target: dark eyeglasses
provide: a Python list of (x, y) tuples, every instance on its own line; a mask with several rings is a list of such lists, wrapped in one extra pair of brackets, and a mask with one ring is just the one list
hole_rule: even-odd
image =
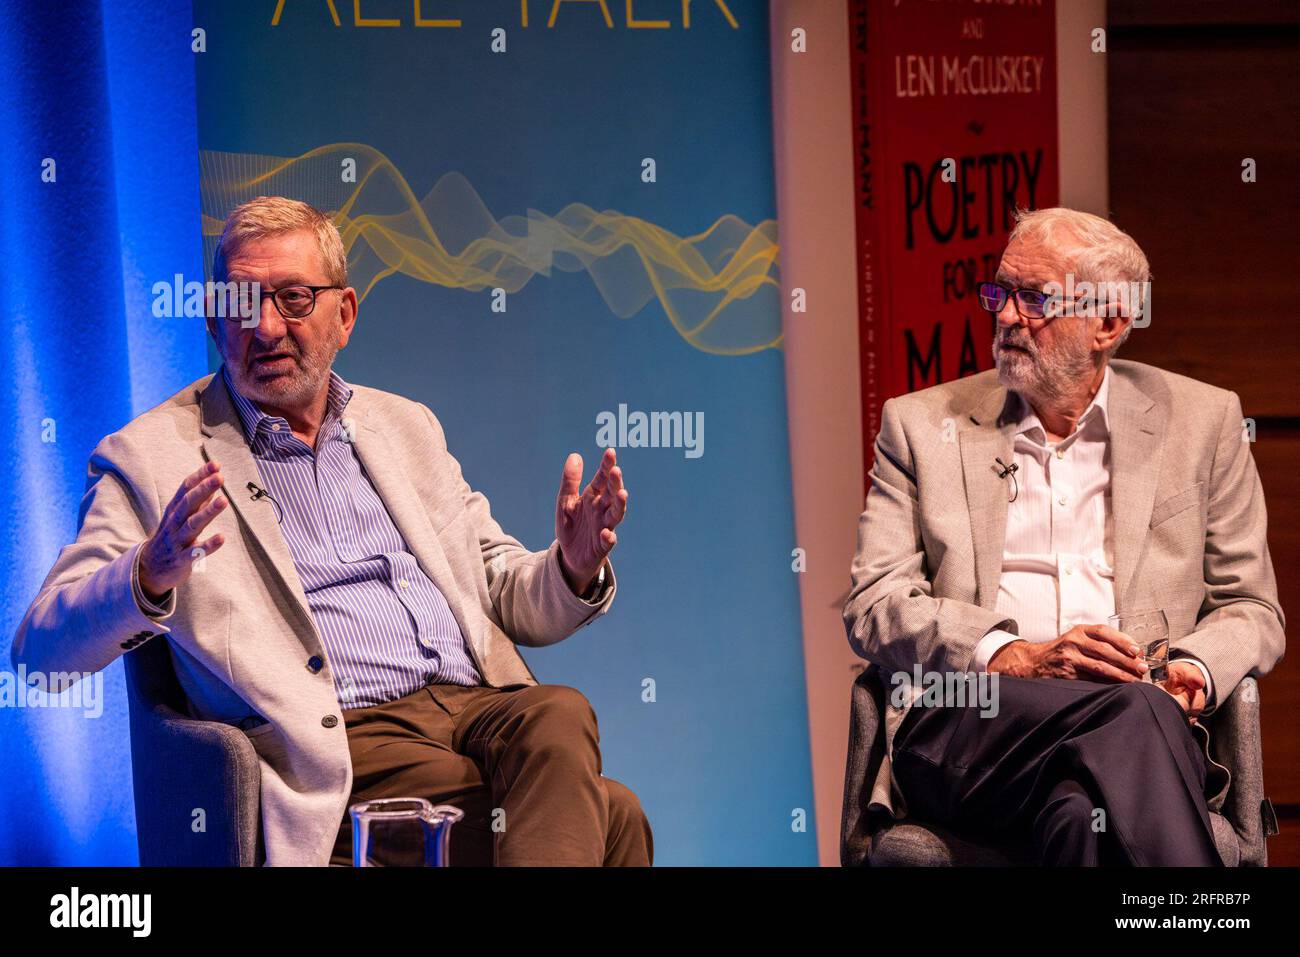
[(1061, 297), (1048, 295), (1039, 290), (1024, 288), (1013, 289), (995, 282), (984, 282), (979, 285), (978, 294), (981, 307), (996, 316), (1003, 310), (1009, 298), (1014, 297), (1016, 311), (1021, 317), (1031, 319), (1042, 319), (1054, 314), (1053, 310), (1059, 303)]
[(261, 316), (261, 302), (270, 297), (282, 317), (288, 321), (300, 321), (313, 313), (318, 294), (325, 290), (346, 288), (338, 285), (293, 285), (274, 290), (261, 290), (259, 300), (255, 305), (252, 301), (252, 284), (239, 283), (236, 301), (239, 307), (235, 314), (225, 316), (230, 321), (242, 322), (244, 317)]

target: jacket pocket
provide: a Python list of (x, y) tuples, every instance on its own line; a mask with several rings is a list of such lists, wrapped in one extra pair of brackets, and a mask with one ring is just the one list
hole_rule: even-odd
[(1149, 527), (1154, 528), (1178, 514), (1200, 503), (1203, 483), (1199, 482), (1184, 490), (1166, 498), (1154, 506)]

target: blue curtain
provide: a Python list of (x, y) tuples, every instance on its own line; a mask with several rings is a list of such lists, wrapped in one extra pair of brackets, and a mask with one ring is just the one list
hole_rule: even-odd
[[(154, 319), (152, 286), (179, 273), (187, 279), (203, 280), (195, 111), (193, 29), (190, 3), (148, 0), (60, 3), (47, 0), (0, 0), (0, 123), (6, 138), (0, 156), (0, 454), (5, 492), (0, 497), (0, 620), (0, 680), (14, 685), (9, 650), (14, 631), (62, 546), (74, 538), (87, 458), (99, 439), (206, 372), (208, 359), (201, 319)], [(87, 707), (18, 707), (12, 695), (0, 709), (0, 865), (88, 864), (131, 865), (137, 863), (125, 688), (120, 660), (104, 673), (102, 715)]]

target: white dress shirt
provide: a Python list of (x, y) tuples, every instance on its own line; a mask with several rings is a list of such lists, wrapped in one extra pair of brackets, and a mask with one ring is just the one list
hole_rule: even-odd
[[(1107, 405), (1111, 374), (1108, 366), (1096, 395), (1078, 421), (1074, 432), (1058, 443), (1050, 443), (1039, 417), (1019, 394), (1013, 392), (1021, 412), (1012, 453), (1018, 469), (1007, 480), (1009, 496), (1014, 491), (1015, 499), (1008, 503), (1006, 534), (996, 610), (1017, 623), (1019, 636), (994, 628), (977, 644), (970, 670), (983, 672), (996, 651), (1011, 641), (1047, 642), (1055, 640), (1075, 625), (1105, 623), (1115, 612), (1113, 548), (1114, 526), (1110, 492), (1110, 435)], [(1198, 659), (1188, 657), (1205, 674), (1207, 703), (1211, 700), (1212, 686), (1208, 669)]]

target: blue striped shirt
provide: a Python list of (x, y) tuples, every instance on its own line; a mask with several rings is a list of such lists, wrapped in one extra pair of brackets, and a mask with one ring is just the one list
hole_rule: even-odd
[(285, 418), (268, 415), (236, 391), (224, 365), (221, 371), (240, 418), (263, 484), (276, 504), (283, 534), (328, 656), (341, 709), (371, 706), (406, 695), (431, 682), (476, 686), (483, 683), (444, 595), (421, 569), (364, 470), (343, 426), (343, 413), (354, 391), (331, 370), (326, 412), (314, 451), (294, 435)]

